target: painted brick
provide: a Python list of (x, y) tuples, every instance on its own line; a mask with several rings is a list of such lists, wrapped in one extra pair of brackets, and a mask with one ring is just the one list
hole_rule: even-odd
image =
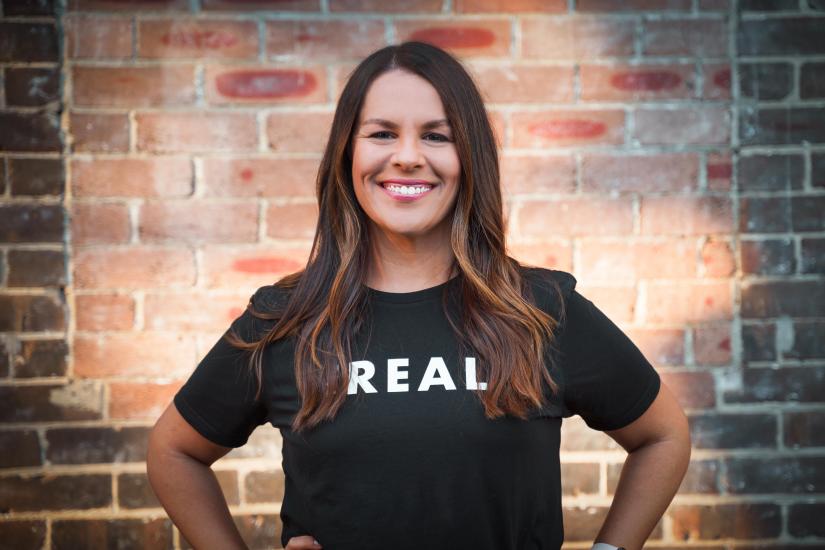
[(767, 233), (786, 232), (790, 230), (791, 202), (785, 197), (741, 197), (740, 202), (739, 216), (740, 220), (739, 230), (744, 233)]
[(4, 542), (9, 549), (18, 548), (41, 548), (45, 546), (47, 529), (45, 520), (9, 520), (0, 524), (0, 529), (2, 529)]
[(188, 20), (184, 19), (165, 20), (154, 19), (140, 21), (138, 25), (138, 40), (137, 51), (139, 57), (152, 59), (163, 58), (207, 58), (211, 60), (220, 59), (255, 59), (258, 53), (258, 37), (257, 24), (253, 21)]
[(711, 373), (704, 371), (694, 372), (673, 372), (661, 373), (662, 380), (674, 394), (681, 406), (687, 409), (712, 409), (716, 405), (715, 382)]
[(105, 336), (77, 336), (73, 342), (74, 362), (74, 374), (79, 377), (86, 378), (115, 377), (123, 378), (142, 377), (186, 377), (196, 363), (196, 350), (191, 338), (173, 333), (138, 332), (136, 333), (112, 333)]
[(64, 309), (65, 302), (61, 295), (53, 294), (39, 295), (0, 295), (0, 332), (26, 332), (57, 331), (64, 330), (66, 322)]
[(305, 265), (309, 255), (309, 246), (283, 249), (274, 249), (270, 244), (265, 247), (242, 248), (232, 244), (232, 246), (223, 246), (205, 247), (202, 252), (201, 273), (206, 286), (212, 288), (253, 288), (279, 279), (283, 276), (301, 270)]
[(732, 156), (730, 152), (709, 152), (705, 159), (705, 168), (707, 183), (707, 189), (710, 191), (730, 191), (732, 185), (733, 167)]
[(393, 21), (399, 41), (414, 40), (430, 43), (445, 49), (462, 58), (479, 56), (488, 57), (500, 57), (509, 56), (511, 40), (511, 26), (509, 21), (501, 19), (463, 20), (461, 22), (438, 20), (400, 19)]
[(741, 97), (759, 100), (779, 100), (784, 99), (792, 92), (793, 66), (788, 63), (744, 63), (739, 65), (739, 84)]
[[(33, 430), (4, 430), (0, 432), (0, 447), (7, 450), (13, 449), (13, 452), (4, 452), (0, 454), (0, 468), (9, 468), (39, 466), (42, 464), (41, 455), (41, 449), (37, 432)], [(6, 530), (9, 526), (5, 521), (2, 525), (5, 540)], [(6, 538), (5, 543), (9, 542)]]
[(800, 240), (801, 246), (801, 252), (800, 273), (825, 273), (825, 239), (809, 238), (804, 238)]
[(154, 420), (158, 418), (164, 410), (171, 402), (174, 395), (180, 387), (182, 383), (111, 383), (110, 388), (109, 419), (147, 419)]
[(192, 104), (195, 100), (194, 67), (185, 65), (169, 65), (157, 67), (74, 67), (72, 72), (74, 104), (78, 106), (113, 107), (173, 106)]
[(60, 99), (60, 74), (57, 68), (22, 68), (10, 67), (5, 69), (5, 77), (4, 82), (6, 105), (12, 107), (40, 107), (56, 102)]
[(41, 62), (58, 61), (58, 39), (55, 24), (25, 21), (0, 21), (0, 62)]
[(800, 97), (803, 99), (814, 99), (825, 98), (825, 77), (822, 76), (825, 74), (825, 63), (806, 63), (801, 66), (800, 73)]
[(505, 66), (478, 65), (472, 68), (472, 73), (486, 103), (545, 103), (572, 102), (574, 74), (572, 66), (511, 65)]
[(730, 364), (732, 359), (731, 348), (731, 326), (727, 323), (698, 326), (693, 331), (693, 354), (695, 364), (705, 366), (718, 366)]
[(274, 198), (295, 197), (311, 198), (315, 196), (315, 180), (319, 163), (318, 159), (307, 159), (239, 158), (205, 158), (204, 163), (204, 187), (206, 195), (233, 197), (270, 197)]
[(138, 246), (122, 246), (116, 247), (80, 249), (75, 251), (74, 272), (75, 286), (80, 289), (133, 289), (152, 288), (160, 286), (189, 286), (195, 283), (195, 271), (194, 256), (191, 250), (178, 247)]
[(69, 57), (75, 59), (125, 59), (133, 56), (133, 26), (132, 19), (124, 17), (94, 16), (78, 14), (71, 14), (64, 19), (64, 31), (66, 35), (66, 50)]
[(93, 152), (112, 153), (129, 151), (129, 121), (126, 114), (93, 113), (83, 113), (71, 112), (69, 118), (69, 129), (73, 152)]
[(800, 107), (796, 108), (781, 107), (756, 109), (748, 107), (740, 111), (739, 126), (739, 137), (742, 145), (800, 145), (806, 142), (815, 143), (825, 143), (825, 109)]
[(36, 474), (31, 476), (6, 476), (0, 486), (0, 501), (4, 502), (4, 511), (13, 512), (28, 512), (52, 510), (86, 510), (111, 506), (112, 501), (111, 486), (111, 476), (107, 474), (51, 475)]
[(788, 506), (788, 532), (794, 537), (825, 537), (825, 524), (819, 519), (825, 516), (825, 503), (793, 503)]
[(329, 134), (334, 113), (326, 112), (307, 112), (305, 113), (272, 113), (267, 118), (266, 129), (269, 148), (276, 152), (283, 152), (320, 153), (324, 150)]
[(59, 520), (54, 522), (52, 526), (52, 547), (56, 550), (62, 549), (83, 548), (173, 548), (172, 521), (167, 518), (147, 519), (109, 519)]
[(582, 156), (581, 171), (582, 190), (586, 192), (605, 193), (678, 193), (694, 191), (698, 186), (699, 157), (695, 154), (686, 153), (682, 154), (665, 154), (649, 155), (587, 154)]
[(704, 83), (702, 97), (706, 99), (720, 99), (729, 100), (731, 97), (731, 90), (732, 72), (730, 63), (704, 63), (702, 67)]
[(500, 170), (502, 186), (506, 194), (562, 193), (573, 193), (575, 186), (576, 167), (574, 158), (570, 156), (516, 155), (505, 153), (500, 160)]
[(740, 248), (742, 273), (752, 275), (771, 275), (775, 276), (792, 275), (796, 272), (796, 263), (793, 239), (787, 238), (782, 239), (748, 240), (741, 242)]
[(4, 130), (0, 135), (0, 151), (39, 152), (59, 152), (62, 148), (59, 118), (52, 112), (38, 113), (0, 112), (0, 125)]
[(386, 44), (384, 22), (378, 19), (363, 19), (361, 20), (283, 20), (266, 22), (266, 55), (271, 58), (282, 59), (312, 60), (313, 62), (349, 59), (359, 60)]
[(774, 414), (742, 414), (730, 413), (720, 414), (706, 413), (699, 415), (693, 415), (689, 418), (692, 446), (697, 449), (736, 449), (743, 448), (752, 449), (763, 448), (768, 449), (777, 447), (777, 420)]
[(13, 356), (13, 361), (15, 365), (15, 378), (27, 378), (61, 376), (66, 376), (66, 362), (69, 351), (66, 342), (60, 338), (50, 340), (27, 340), (20, 343), (19, 350)]
[(193, 190), (193, 172), (191, 160), (184, 158), (158, 157), (156, 158), (117, 158), (73, 159), (72, 164), (71, 184), (73, 195), (77, 197), (182, 197), (190, 195)]
[(662, 10), (671, 11), (686, 11), (690, 9), (691, 5), (690, 0), (582, 0), (578, 0), (576, 4), (576, 10), (586, 12), (606, 12), (610, 13), (618, 11), (658, 11)]
[[(249, 11), (262, 10), (271, 11), (273, 7), (273, 0), (204, 0), (201, 2), (203, 10), (222, 10), (239, 11), (237, 10)], [(276, 0), (278, 11), (320, 12), (320, 4), (319, 0)]]
[(770, 503), (733, 503), (729, 504), (699, 505), (672, 505), (667, 512), (672, 522), (672, 536), (677, 540), (683, 541), (716, 540), (725, 538), (750, 539), (774, 538), (779, 536), (782, 526), (782, 515), (780, 506)]
[(258, 205), (252, 202), (216, 203), (196, 200), (168, 200), (143, 203), (141, 207), (139, 222), (139, 232), (141, 240), (145, 242), (159, 242), (168, 241), (198, 243), (203, 242), (219, 243), (224, 242), (256, 242), (258, 234)]
[(723, 395), (726, 403), (766, 403), (770, 402), (799, 403), (819, 403), (825, 387), (825, 367), (790, 367), (786, 366), (781, 369), (757, 367), (749, 367), (743, 371), (741, 388), (726, 390)]
[(695, 242), (689, 239), (645, 241), (626, 239), (619, 241), (603, 241), (587, 239), (578, 243), (578, 259), (577, 270), (589, 280), (600, 281), (608, 281), (624, 279), (634, 281), (643, 278), (670, 278), (693, 277), (696, 273), (696, 265)]
[(91, 203), (76, 201), (72, 205), (70, 218), (71, 226), (71, 241), (73, 245), (112, 244), (124, 244), (130, 241), (131, 231), (128, 207), (122, 204), (104, 203)]
[(701, 274), (705, 277), (730, 277), (736, 272), (736, 263), (731, 243), (724, 240), (707, 240), (702, 246), (700, 257)]
[(134, 299), (127, 295), (113, 294), (76, 294), (75, 301), (76, 329), (80, 331), (95, 331), (128, 330), (134, 327), (135, 306)]
[[(0, 386), (0, 420), (7, 423), (16, 422), (41, 422), (95, 420), (102, 418), (102, 389), (99, 384), (75, 381), (65, 385)], [(8, 479), (4, 478), (4, 483), (0, 485), (1, 493)], [(0, 502), (7, 502), (5, 498), (0, 498)]]
[(727, 460), (728, 472), (724, 485), (731, 494), (757, 494), (772, 493), (795, 494), (812, 494), (825, 492), (825, 457), (807, 456), (805, 457), (770, 457), (748, 458), (731, 458)]
[(680, 197), (643, 197), (641, 203), (641, 233), (648, 235), (684, 235), (723, 234), (734, 232), (732, 206), (729, 198), (712, 196), (682, 196)]
[(739, 188), (746, 191), (772, 191), (797, 190), (802, 188), (805, 174), (803, 159), (800, 154), (771, 154), (769, 155), (755, 155), (739, 157), (737, 167), (737, 179)]
[(776, 326), (771, 323), (763, 323), (761, 324), (747, 324), (742, 326), (742, 331), (743, 357), (746, 363), (758, 361), (771, 361), (776, 359)]
[(632, 202), (626, 199), (598, 199), (594, 198), (580, 199), (571, 199), (552, 201), (531, 201), (521, 203), (518, 213), (517, 230), (519, 235), (539, 238), (552, 236), (614, 235), (631, 234), (633, 226)]
[(783, 424), (784, 444), (789, 447), (794, 449), (806, 447), (818, 447), (825, 446), (825, 431), (821, 430), (821, 427), (825, 421), (825, 411), (803, 411), (801, 412), (783, 412), (782, 418)]
[(437, 13), (441, 11), (442, 4), (442, 0), (329, 0), (329, 7), (331, 12), (369, 12), (392, 13)]
[(821, 31), (821, 22), (818, 18), (794, 17), (788, 18), (754, 19), (747, 19), (740, 22), (737, 37), (739, 55), (748, 56), (793, 55), (797, 54), (806, 55), (825, 54), (825, 36)]
[(314, 237), (318, 216), (318, 209), (315, 203), (303, 204), (277, 205), (270, 205), (266, 213), (267, 235), (272, 238), (287, 239), (310, 239)]
[(594, 18), (579, 18), (567, 20), (559, 20), (551, 18), (531, 18), (522, 20), (522, 53), (524, 57), (560, 60), (578, 60), (601, 59), (607, 57), (631, 57), (634, 52), (634, 23), (629, 21)]
[(581, 99), (587, 101), (620, 101), (688, 99), (696, 95), (695, 67), (689, 64), (667, 65), (601, 65), (587, 64), (581, 66), (579, 71), (581, 94)]
[(719, 57), (728, 55), (728, 34), (726, 21), (716, 19), (683, 19), (681, 20), (665, 20), (649, 21), (645, 23), (645, 29), (642, 35), (642, 50), (645, 55), (660, 56), (686, 56)]
[(144, 307), (145, 317), (144, 322), (147, 329), (159, 331), (192, 332), (214, 331), (218, 332), (227, 330), (232, 322), (243, 312), (254, 288), (228, 295), (220, 295), (213, 293), (168, 293), (146, 294)]
[(45, 432), (45, 437), (48, 444), (46, 457), (51, 464), (82, 464), (139, 462), (145, 459), (149, 429), (145, 427), (104, 428), (94, 427), (81, 428), (80, 427), (50, 429)]
[(639, 109), (634, 114), (635, 123), (634, 138), (644, 145), (660, 144), (665, 145), (723, 145), (729, 143), (731, 128), (731, 117), (729, 111), (723, 107), (688, 108), (686, 109)]
[(666, 323), (705, 322), (727, 320), (732, 319), (732, 296), (729, 282), (691, 282), (677, 283), (649, 283), (648, 288), (646, 321), (653, 323)]
[(564, 0), (456, 0), (455, 4), (455, 11), (459, 13), (522, 13), (526, 12), (537, 13), (561, 13), (567, 11), (567, 2)]
[(676, 366), (685, 364), (685, 329), (677, 328), (636, 328), (634, 329), (625, 329), (625, 332), (648, 360), (652, 362), (654, 366)]
[(537, 147), (544, 148), (550, 145), (589, 145), (622, 144), (624, 140), (625, 115), (623, 111), (615, 110), (572, 110), (568, 111), (556, 110), (554, 111), (524, 112), (513, 112), (511, 116), (513, 137), (512, 147)]
[(326, 80), (325, 71), (320, 67), (302, 67), (242, 66), (244, 67), (210, 65), (205, 72), (207, 101), (214, 105), (257, 103), (293, 103), (297, 104), (314, 103), (322, 103), (326, 101)]
[(46, 195), (59, 196), (63, 194), (64, 186), (64, 176), (63, 161), (59, 159), (27, 158), (8, 158), (8, 175), (12, 196), (42, 196)]
[(137, 150), (156, 153), (173, 152), (250, 152), (256, 150), (258, 141), (257, 132), (257, 124), (254, 114), (241, 113), (201, 112), (177, 113), (166, 112), (162, 113), (140, 113), (135, 116), (137, 124)]

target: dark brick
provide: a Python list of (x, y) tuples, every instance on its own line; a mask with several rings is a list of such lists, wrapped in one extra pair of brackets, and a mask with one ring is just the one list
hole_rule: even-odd
[(743, 197), (740, 202), (740, 231), (744, 233), (767, 233), (788, 232), (790, 228), (791, 206), (787, 197)]
[(798, 321), (794, 323), (794, 340), (792, 348), (783, 352), (783, 357), (799, 359), (803, 360), (825, 358), (825, 322), (821, 321)]
[(105, 474), (63, 475), (48, 474), (50, 475), (18, 476), (6, 476), (0, 484), (0, 513), (46, 510), (56, 510), (89, 509), (110, 506), (112, 501), (111, 488), (111, 477)]
[(29, 159), (18, 158), (9, 160), (9, 177), (12, 195), (21, 196), (61, 196), (64, 191), (64, 176), (63, 161), (59, 159)]
[(65, 303), (56, 295), (0, 295), (0, 332), (35, 332), (52, 330), (59, 331), (65, 329)]
[(739, 157), (737, 165), (737, 181), (740, 189), (746, 191), (774, 191), (802, 189), (805, 172), (803, 156), (799, 155), (792, 155), (777, 154), (775, 155), (756, 155)]
[(776, 416), (767, 414), (731, 414), (711, 414), (693, 415), (689, 417), (692, 443), (695, 448), (722, 449), (749, 448), (775, 448), (777, 443)]
[(5, 194), (7, 186), (7, 179), (6, 174), (7, 170), (6, 163), (6, 159), (0, 157), (0, 195)]
[(796, 196), (791, 198), (791, 213), (792, 227), (795, 232), (818, 232), (825, 231), (825, 196)]
[(5, 86), (6, 102), (8, 106), (27, 107), (41, 106), (60, 100), (60, 72), (58, 68), (8, 68), (5, 72)]
[(796, 54), (813, 55), (825, 53), (825, 33), (822, 33), (822, 21), (818, 18), (791, 17), (761, 20), (744, 20), (739, 23), (738, 44), (738, 51), (740, 55), (764, 56), (769, 55), (792, 55)]
[(8, 261), (9, 267), (7, 283), (8, 287), (35, 287), (62, 286), (66, 285), (66, 270), (64, 253), (60, 251), (38, 250), (9, 250), (8, 255)]
[(105, 550), (115, 548), (119, 550), (158, 549), (173, 549), (172, 521), (166, 518), (149, 519), (72, 520), (55, 520), (52, 526), (52, 550), (74, 550), (80, 548), (91, 550)]
[(50, 23), (18, 22), (0, 21), (0, 62), (39, 62), (58, 61), (58, 41), (55, 25)]
[(748, 281), (743, 285), (742, 294), (741, 314), (743, 318), (756, 318), (777, 317), (783, 315), (794, 317), (822, 317), (825, 310), (825, 281), (796, 281), (752, 282)]
[(34, 113), (0, 112), (0, 127), (4, 128), (0, 135), (0, 151), (43, 152), (60, 152), (62, 147), (61, 132), (58, 118), (55, 113)]
[(673, 521), (673, 536), (678, 540), (688, 541), (695, 540), (715, 540), (727, 538), (746, 539), (774, 538), (779, 536), (782, 524), (781, 509), (777, 504), (753, 504), (682, 505), (673, 505), (667, 510)]
[[(284, 493), (284, 475), (282, 471), (279, 470), (275, 471), (257, 471), (249, 472), (245, 478), (246, 501), (252, 503), (260, 503), (277, 502), (281, 501)], [(596, 485), (598, 485), (598, 468), (595, 472), (596, 480)], [(566, 483), (567, 478), (563, 473), (562, 478)], [(563, 485), (563, 489), (567, 489), (568, 485)], [(562, 469), (563, 471), (565, 466), (563, 463)]]
[[(121, 507), (129, 509), (146, 508), (155, 508), (161, 506), (149, 482), (147, 475), (143, 473), (126, 473), (118, 476), (118, 500)], [(236, 471), (226, 470), (220, 470), (214, 472), (228, 505), (239, 505), (238, 477)]]
[(822, 520), (825, 516), (825, 503), (798, 503), (790, 504), (788, 508), (788, 530), (789, 534), (795, 537), (825, 537), (825, 524)]
[(743, 354), (745, 362), (762, 361), (772, 361), (776, 359), (776, 330), (774, 324), (762, 324), (758, 325), (742, 325), (743, 350)]
[(0, 386), (0, 422), (38, 422), (84, 420), (100, 419), (103, 405), (102, 389), (99, 384), (91, 382), (75, 382), (67, 385), (5, 386)]
[(743, 375), (742, 389), (729, 390), (724, 393), (725, 402), (732, 403), (792, 402), (809, 403), (820, 403), (825, 392), (825, 367), (785, 367), (780, 369), (760, 367), (752, 367), (745, 369)]
[(63, 226), (65, 215), (64, 207), (60, 205), (24, 204), (7, 204), (0, 206), (0, 242), (34, 243), (39, 242), (63, 242)]
[(746, 274), (765, 275), (790, 275), (796, 272), (796, 264), (793, 239), (787, 238), (783, 239), (776, 239), (753, 241), (741, 241), (741, 260), (742, 272)]
[(798, 10), (799, 6), (799, 2), (796, 0), (740, 0), (739, 6), (741, 11), (770, 11), (793, 10)]
[(802, 65), (800, 76), (800, 97), (803, 99), (808, 99), (825, 98), (825, 63), (820, 62), (818, 63), (806, 63)]
[(139, 462), (145, 460), (149, 429), (144, 427), (102, 428), (92, 427), (90, 428), (65, 428), (51, 429), (46, 432), (47, 448), (47, 460), (54, 464), (78, 464)]
[(825, 11), (825, 0), (807, 0), (806, 3), (809, 9), (814, 10)]
[(798, 412), (786, 412), (782, 415), (784, 424), (783, 428), (785, 445), (792, 448), (809, 447), (818, 447), (825, 446), (825, 432), (822, 428), (825, 424), (825, 411), (802, 411)]
[(793, 69), (791, 65), (787, 63), (744, 63), (739, 65), (740, 95), (744, 98), (759, 100), (778, 100), (787, 97), (792, 89)]
[(825, 188), (825, 153), (811, 153), (811, 186), (819, 188)]
[(33, 549), (38, 549), (44, 547), (46, 536), (46, 525), (45, 521), (33, 520), (13, 520), (0, 522), (0, 548), (4, 550)]
[(791, 144), (800, 145), (806, 142), (815, 143), (825, 143), (825, 109), (819, 108), (794, 108), (782, 107), (758, 109), (751, 107), (740, 110), (739, 127), (740, 141), (742, 145), (778, 145)]
[[(145, 10), (158, 11), (187, 11), (189, 6), (187, 0), (68, 0), (67, 5), (68, 9), (72, 11), (95, 11), (99, 10), (120, 11), (141, 11)], [(230, 9), (237, 10), (241, 8), (247, 2), (239, 3), (232, 0)], [(268, 6), (267, 9), (271, 8), (270, 2), (263, 2)], [(252, 5), (262, 3), (253, 1)]]
[(35, 340), (21, 342), (19, 352), (14, 356), (15, 372), (15, 377), (20, 378), (37, 377), (66, 376), (66, 359), (69, 352), (67, 343), (63, 340)]
[(19, 15), (51, 15), (55, 14), (55, 2), (52, 0), (4, 0), (3, 5), (3, 11), (6, 16)]
[[(277, 515), (269, 514), (253, 514), (245, 515), (233, 516), (234, 522), (247, 546), (251, 550), (259, 550), (270, 549), (274, 547), (280, 548), (280, 542), (282, 526), (280, 519)], [(185, 539), (181, 534), (180, 541), (180, 549), (190, 550), (192, 547)]]
[(10, 372), (10, 367), (11, 363), (10, 358), (10, 352), (8, 343), (6, 339), (0, 334), (0, 378), (4, 378), (9, 376)]
[(800, 271), (803, 273), (825, 273), (825, 239), (819, 238), (803, 238), (801, 241), (801, 260)]
[(36, 432), (29, 430), (2, 430), (0, 433), (0, 449), (4, 449), (0, 456), (0, 468), (7, 468), (37, 466), (42, 465), (40, 445), (38, 437)]
[(803, 457), (797, 456), (779, 458), (769, 457), (747, 458), (730, 458), (726, 460), (727, 475), (724, 481), (725, 487), (731, 494), (761, 494), (772, 493), (813, 494), (825, 492), (825, 457)]

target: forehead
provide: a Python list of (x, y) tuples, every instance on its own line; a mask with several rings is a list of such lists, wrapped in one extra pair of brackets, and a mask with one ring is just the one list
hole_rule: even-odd
[(396, 69), (385, 73), (376, 78), (369, 87), (360, 112), (359, 121), (375, 118), (390, 120), (426, 121), (446, 118), (444, 108), (438, 92), (428, 81), (421, 77), (403, 70)]

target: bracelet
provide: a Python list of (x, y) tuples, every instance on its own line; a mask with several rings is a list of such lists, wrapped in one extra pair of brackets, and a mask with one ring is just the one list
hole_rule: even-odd
[(602, 542), (595, 542), (590, 550), (626, 550), (622, 547), (618, 547), (611, 544), (606, 543)]

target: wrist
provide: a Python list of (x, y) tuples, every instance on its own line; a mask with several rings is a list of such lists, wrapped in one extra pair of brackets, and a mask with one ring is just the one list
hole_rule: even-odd
[(590, 550), (626, 550), (622, 547), (618, 547), (608, 543), (600, 542), (595, 542)]

